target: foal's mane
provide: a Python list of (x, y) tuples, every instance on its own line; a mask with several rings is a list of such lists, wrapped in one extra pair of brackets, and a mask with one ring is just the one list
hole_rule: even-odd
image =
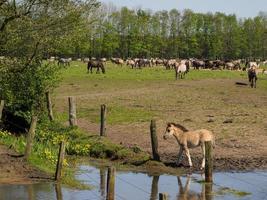
[(180, 129), (184, 132), (188, 132), (189, 130), (183, 126), (177, 123), (176, 123), (170, 122), (172, 123), (168, 123), (167, 126), (170, 127), (172, 125)]

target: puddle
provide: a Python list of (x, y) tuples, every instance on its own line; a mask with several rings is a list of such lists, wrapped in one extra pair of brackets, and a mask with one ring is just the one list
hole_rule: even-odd
[[(116, 171), (115, 188), (115, 200), (158, 200), (158, 193), (168, 193), (169, 197), (169, 200), (190, 200), (194, 199), (209, 200), (262, 200), (267, 199), (267, 172), (263, 172), (227, 173), (213, 173), (214, 185), (202, 184), (203, 178), (200, 174), (193, 174), (189, 176), (184, 176), (178, 177), (170, 175), (150, 176), (144, 173), (140, 173), (121, 171)], [(107, 168), (99, 168), (87, 165), (82, 165), (77, 173), (76, 178), (94, 187), (92, 190), (73, 190), (59, 185), (57, 186), (53, 183), (41, 183), (29, 185), (0, 185), (0, 200), (36, 200), (34, 199), (43, 200), (63, 200), (61, 199), (68, 200), (102, 200), (106, 199), (106, 184)]]

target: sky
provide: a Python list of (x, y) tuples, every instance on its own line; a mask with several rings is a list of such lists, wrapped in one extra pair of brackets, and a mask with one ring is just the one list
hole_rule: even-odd
[(267, 12), (267, 0), (99, 0), (102, 2), (107, 3), (111, 2), (115, 5), (119, 7), (124, 6), (131, 8), (137, 8), (141, 7), (143, 9), (150, 9), (154, 11), (163, 10), (170, 10), (174, 8), (180, 11), (184, 9), (190, 9), (196, 12), (206, 13), (209, 12), (222, 12), (228, 14), (236, 14), (239, 18), (248, 17), (253, 17), (257, 16), (260, 11)]

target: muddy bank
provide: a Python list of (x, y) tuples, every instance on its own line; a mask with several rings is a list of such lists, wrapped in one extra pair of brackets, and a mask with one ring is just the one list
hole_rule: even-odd
[[(246, 157), (214, 157), (214, 161), (213, 163), (214, 167), (214, 171), (218, 172), (235, 171), (244, 171), (263, 170), (267, 170), (267, 156), (250, 156)], [(163, 154), (161, 158), (165, 165), (173, 167), (179, 169), (177, 168), (182, 169), (188, 172), (197, 172), (201, 173), (200, 169), (199, 168), (201, 164), (202, 158), (199, 156), (191, 158), (193, 163), (193, 167), (191, 168), (190, 169), (186, 157), (185, 159), (184, 157), (182, 162), (178, 167), (176, 163), (175, 163), (177, 159), (177, 155), (173, 154), (174, 155), (169, 155)]]
[(5, 146), (1, 145), (0, 146), (0, 184), (18, 184), (16, 183), (24, 184), (28, 184), (36, 182), (47, 181), (52, 181), (52, 177), (48, 174), (43, 172), (28, 164), (24, 158), (20, 155), (14, 151)]

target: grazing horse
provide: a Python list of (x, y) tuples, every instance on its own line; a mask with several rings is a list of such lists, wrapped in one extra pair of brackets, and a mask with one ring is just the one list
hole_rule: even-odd
[(60, 58), (58, 61), (58, 65), (61, 66), (59, 65), (66, 67), (66, 66), (70, 66), (71, 59), (69, 57), (68, 59), (64, 58)]
[(96, 73), (99, 73), (99, 67), (104, 75), (105, 74), (105, 70), (103, 62), (95, 60), (90, 60), (87, 65), (87, 69), (89, 74), (89, 69), (92, 74), (92, 69), (94, 68), (98, 68), (97, 69)]
[(172, 123), (168, 123), (166, 129), (165, 134), (164, 132), (163, 138), (166, 140), (168, 136), (174, 136), (178, 143), (180, 147), (179, 153), (178, 156), (177, 165), (179, 165), (181, 160), (183, 151), (185, 151), (187, 158), (188, 158), (189, 166), (192, 167), (192, 163), (189, 151), (189, 148), (193, 148), (201, 145), (203, 156), (202, 164), (200, 169), (203, 169), (205, 166), (205, 141), (210, 141), (214, 144), (214, 137), (211, 131), (204, 129), (197, 130), (193, 131), (190, 131), (181, 125), (179, 124)]
[(189, 65), (186, 65), (186, 60), (182, 60), (180, 63), (175, 65), (176, 80), (180, 79), (178, 78), (182, 79), (186, 76), (185, 75), (189, 70)]
[(257, 78), (256, 68), (253, 66), (254, 67), (250, 67), (248, 70), (248, 77), (250, 84), (251, 88), (254, 88), (252, 87), (256, 88), (256, 84)]

